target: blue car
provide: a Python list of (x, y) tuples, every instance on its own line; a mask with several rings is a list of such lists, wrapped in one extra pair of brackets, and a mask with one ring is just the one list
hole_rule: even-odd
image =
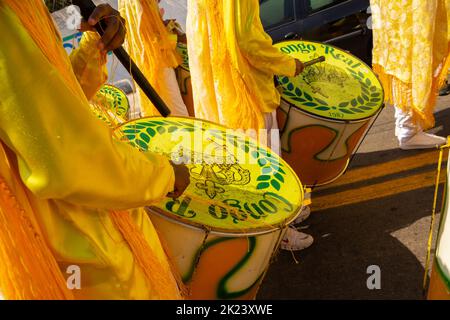
[(371, 65), (372, 59), (372, 49), (373, 41), (371, 27), (370, 0), (260, 0), (260, 13), (262, 21), (267, 33), (273, 38), (274, 42), (278, 42), (287, 39), (298, 39), (311, 40), (330, 44), (348, 51), (360, 58), (369, 65)]

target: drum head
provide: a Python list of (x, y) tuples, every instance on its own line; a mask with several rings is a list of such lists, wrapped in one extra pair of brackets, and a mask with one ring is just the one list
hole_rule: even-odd
[(182, 64), (181, 62), (180, 67), (189, 72), (190, 71), (189, 64), (189, 59), (187, 45), (183, 43), (177, 43), (177, 48), (176, 46), (177, 51), (180, 55), (182, 59)]
[(280, 51), (305, 62), (324, 55), (325, 61), (305, 68), (304, 72), (298, 76), (291, 78), (282, 76), (277, 79), (282, 88), (282, 98), (291, 104), (308, 113), (328, 119), (348, 121), (366, 119), (376, 114), (383, 105), (384, 95), (382, 87), (377, 77), (366, 64), (354, 56), (338, 48), (324, 44), (306, 41), (285, 41), (275, 45)]
[(121, 138), (143, 151), (152, 151), (164, 155), (176, 163), (185, 160), (190, 171), (191, 183), (183, 196), (176, 200), (167, 198), (155, 205), (154, 209), (169, 218), (188, 225), (209, 229), (216, 232), (237, 233), (247, 232), (254, 233), (266, 233), (285, 226), (295, 218), (301, 208), (303, 200), (303, 189), (296, 175), (284, 161), (268, 149), (257, 145), (251, 138), (211, 123), (189, 118), (162, 118), (156, 117), (136, 120), (125, 124), (118, 128), (117, 132)]

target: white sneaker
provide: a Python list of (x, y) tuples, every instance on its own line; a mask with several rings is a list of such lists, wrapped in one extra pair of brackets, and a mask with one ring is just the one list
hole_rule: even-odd
[(297, 231), (295, 228), (289, 227), (284, 237), (281, 242), (281, 249), (286, 250), (293, 251), (297, 251), (305, 249), (309, 247), (313, 244), (314, 240), (313, 237), (307, 234)]
[(447, 140), (446, 138), (431, 134), (423, 132), (424, 131), (420, 131), (405, 142), (400, 142), (400, 149), (405, 150), (417, 149), (421, 149), (436, 148), (442, 145), (446, 144)]
[(311, 210), (309, 206), (304, 206), (306, 207), (303, 207), (301, 212), (298, 217), (294, 220), (293, 224), (298, 224), (304, 221), (309, 218), (310, 214), (311, 214)]

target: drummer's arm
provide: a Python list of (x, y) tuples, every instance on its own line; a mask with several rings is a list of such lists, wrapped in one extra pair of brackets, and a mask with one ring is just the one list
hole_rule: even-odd
[(296, 64), (295, 59), (281, 52), (273, 46), (272, 40), (269, 35), (265, 32), (259, 16), (259, 0), (247, 0), (245, 1), (235, 1), (236, 36), (241, 52), (247, 59), (250, 64), (255, 68), (269, 74), (276, 75), (294, 76), (296, 72)]
[(96, 32), (84, 32), (83, 36), (80, 43), (80, 46), (71, 53), (70, 58), (74, 72), (87, 98), (91, 99), (105, 82), (107, 81), (108, 75), (107, 67), (106, 66), (107, 58), (105, 54), (101, 53), (97, 46), (101, 38)]
[(37, 196), (44, 199), (58, 199), (77, 205), (116, 210), (139, 207), (159, 201), (174, 189), (174, 171), (168, 160), (158, 155), (141, 153), (124, 142), (113, 140), (109, 128), (93, 116), (85, 97), (78, 96), (70, 90), (56, 70), (33, 44), (22, 35), (19, 27), (10, 23), (10, 19), (3, 19), (0, 9), (0, 29), (8, 31), (0, 43), (0, 123), (0, 139), (14, 152), (17, 159), (21, 178), (29, 190)]

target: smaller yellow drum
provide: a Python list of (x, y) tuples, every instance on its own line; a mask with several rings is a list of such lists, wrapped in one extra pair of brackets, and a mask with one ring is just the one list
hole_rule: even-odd
[(195, 117), (195, 112), (193, 98), (193, 94), (191, 82), (191, 78), (189, 66), (189, 61), (187, 45), (183, 43), (177, 43), (177, 51), (181, 56), (183, 61), (181, 65), (175, 70), (182, 97), (185, 104), (187, 108), (188, 112), (191, 117)]
[(304, 72), (297, 77), (290, 78), (282, 76), (278, 78), (282, 92), (282, 102), (278, 112), (279, 125), (281, 132), (282, 157), (291, 165), (305, 185), (312, 186), (322, 185), (333, 181), (343, 174), (352, 156), (383, 106), (384, 96), (382, 86), (373, 71), (359, 59), (340, 49), (324, 44), (306, 41), (287, 41), (276, 44), (280, 51), (303, 61), (308, 61), (324, 56), (326, 61), (305, 68)]
[(188, 161), (192, 184), (178, 200), (167, 199), (148, 209), (151, 219), (169, 250), (169, 255), (178, 269), (189, 290), (189, 299), (254, 299), (271, 261), (289, 224), (296, 218), (302, 207), (303, 189), (296, 175), (286, 163), (266, 148), (261, 147), (248, 137), (230, 132), (220, 126), (199, 120), (175, 118), (146, 118), (133, 121), (123, 125), (117, 131), (118, 135), (143, 151), (150, 150), (164, 155), (176, 162), (180, 160)]

